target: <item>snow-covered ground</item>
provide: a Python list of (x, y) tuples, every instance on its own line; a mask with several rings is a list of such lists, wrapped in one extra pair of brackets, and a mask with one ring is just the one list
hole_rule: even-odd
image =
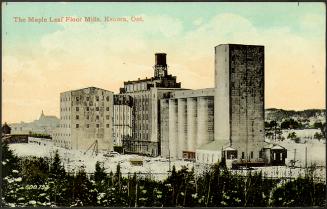
[[(138, 175), (151, 176), (159, 180), (165, 179), (168, 175), (169, 167), (169, 163), (166, 159), (158, 157), (156, 158), (134, 155), (118, 155), (114, 157), (108, 157), (104, 156), (105, 152), (101, 152), (97, 155), (93, 155), (89, 152), (85, 154), (83, 151), (73, 150), (69, 150), (51, 145), (47, 146), (30, 143), (21, 143), (17, 144), (10, 144), (9, 147), (13, 150), (16, 155), (23, 157), (30, 156), (43, 157), (47, 157), (52, 158), (57, 149), (65, 167), (68, 172), (76, 172), (80, 167), (84, 167), (85, 171), (88, 173), (93, 173), (95, 170), (95, 165), (98, 160), (102, 164), (108, 173), (111, 171), (115, 173), (118, 163), (120, 163), (122, 175), (127, 176), (129, 172), (132, 176), (135, 171)], [(175, 166), (177, 170), (181, 169), (183, 165), (190, 169), (193, 167), (193, 163), (184, 161), (176, 161), (170, 163), (170, 167)], [(135, 158), (143, 160), (143, 166), (137, 166), (131, 165), (130, 160)]]
[(288, 136), (288, 135), (293, 132), (295, 133), (297, 137), (304, 140), (309, 141), (313, 140), (314, 138), (315, 133), (320, 133), (321, 135), (321, 129), (287, 129), (282, 131), (282, 135), (286, 140)]
[[(325, 166), (326, 164), (326, 147), (325, 140), (320, 141), (316, 139), (309, 140), (305, 143), (296, 143), (293, 141), (289, 139), (285, 139), (284, 141), (270, 141), (273, 143), (279, 144), (287, 149), (287, 155), (286, 164), (288, 164), (290, 160), (296, 160), (296, 166), (300, 166), (303, 167), (305, 166), (305, 162), (307, 162), (307, 166), (309, 166), (313, 164), (320, 166)], [(306, 157), (306, 148), (307, 150), (307, 160)]]
[[(93, 173), (95, 169), (95, 165), (97, 161), (101, 162), (108, 173), (112, 170), (113, 174), (116, 170), (118, 162), (120, 164), (122, 173), (126, 177), (130, 172), (131, 176), (135, 172), (145, 176), (150, 176), (158, 180), (163, 180), (168, 176), (169, 164), (170, 164), (171, 169), (174, 164), (177, 170), (178, 170), (185, 166), (190, 169), (194, 166), (196, 170), (196, 174), (208, 168), (208, 165), (196, 164), (192, 162), (184, 161), (176, 161), (169, 163), (167, 159), (158, 157), (154, 158), (134, 155), (118, 155), (114, 157), (108, 157), (104, 156), (105, 152), (100, 152), (97, 156), (92, 154), (89, 150), (85, 155), (83, 151), (73, 150), (69, 150), (55, 146), (50, 143), (47, 145), (43, 144), (39, 145), (34, 143), (23, 143), (19, 144), (10, 144), (9, 147), (19, 156), (28, 156), (47, 157), (52, 158), (57, 149), (65, 167), (68, 172), (76, 172), (82, 165), (87, 173)], [(326, 174), (325, 167), (326, 144), (322, 143), (317, 140), (311, 140), (311, 143), (301, 144), (297, 144), (289, 140), (285, 140), (282, 142), (277, 142), (288, 150), (288, 157), (286, 161), (287, 165), (294, 157), (294, 150), (296, 149), (295, 159), (298, 160), (296, 166), (305, 166), (305, 147), (307, 147), (307, 166), (311, 166), (313, 164), (320, 166), (316, 171), (315, 175), (320, 178), (325, 178)], [(304, 169), (291, 169), (285, 166), (280, 166), (278, 167), (272, 167), (258, 168), (255, 170), (262, 170), (264, 175), (274, 177), (295, 177), (299, 175), (304, 175)], [(131, 165), (130, 160), (136, 158), (143, 160), (143, 166), (137, 166)], [(244, 171), (235, 171), (239, 173)]]
[[(253, 169), (255, 170), (232, 170), (232, 174), (233, 173), (241, 175), (246, 175), (250, 172), (262, 171), (262, 175), (271, 178), (276, 178), (281, 179), (286, 178), (284, 179), (291, 178), (295, 178), (300, 176), (304, 177), (306, 174), (306, 169), (302, 168), (293, 168), (286, 166), (273, 166), (269, 167), (257, 167)], [(316, 181), (325, 182), (326, 180), (326, 168), (324, 167), (317, 167), (313, 170), (312, 174), (310, 174), (310, 168), (307, 169), (307, 173), (309, 174), (313, 176)]]

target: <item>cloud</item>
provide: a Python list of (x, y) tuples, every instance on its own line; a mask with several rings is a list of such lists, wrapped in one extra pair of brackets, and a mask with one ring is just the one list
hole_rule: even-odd
[[(182, 20), (165, 15), (157, 15), (153, 16), (140, 14), (144, 19), (144, 23), (78, 24), (61, 24), (61, 29), (46, 35), (36, 44), (28, 50), (24, 51), (5, 50), (3, 58), (3, 108), (5, 114), (3, 118), (10, 121), (29, 120), (38, 116), (41, 109), (50, 114), (59, 115), (59, 92), (91, 86), (95, 86), (117, 92), (122, 85), (124, 81), (153, 76), (154, 52), (166, 52), (168, 57), (169, 73), (176, 75), (179, 82), (186, 88), (209, 88), (214, 86), (214, 47), (219, 44), (227, 43), (258, 44), (265, 46), (266, 70), (266, 107), (278, 107), (290, 109), (300, 109), (316, 107), (324, 107), (325, 86), (325, 60), (324, 37), (309, 38), (286, 27), (256, 28), (250, 20), (239, 15), (230, 13), (222, 13), (206, 21), (201, 19), (195, 20), (196, 27), (192, 30), (184, 30)], [(314, 28), (309, 22), (317, 17), (307, 16), (307, 22), (303, 22), (302, 27), (307, 30)], [(21, 103), (13, 102), (14, 98), (18, 98)], [(325, 27), (319, 24), (315, 27)], [(33, 108), (27, 104), (33, 104)], [(30, 101), (39, 101), (34, 103)]]

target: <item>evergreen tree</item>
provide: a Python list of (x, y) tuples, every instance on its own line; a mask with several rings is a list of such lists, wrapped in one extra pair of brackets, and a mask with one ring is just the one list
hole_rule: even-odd
[(65, 174), (65, 170), (63, 166), (59, 155), (58, 150), (56, 150), (55, 155), (50, 166), (50, 177), (56, 179), (58, 179), (64, 177), (66, 173)]
[(106, 178), (107, 178), (107, 174), (105, 172), (105, 168), (102, 166), (101, 166), (99, 161), (97, 161), (95, 167), (94, 180), (96, 184), (101, 184), (101, 182), (105, 182)]
[(7, 176), (12, 174), (12, 171), (19, 168), (18, 167), (19, 159), (14, 155), (12, 150), (10, 150), (8, 144), (1, 141), (1, 172), (2, 170), (1, 177), (2, 179)]
[(67, 197), (70, 195), (69, 190), (70, 190), (69, 185), (69, 178), (67, 175), (63, 165), (62, 164), (58, 151), (57, 149), (50, 165), (49, 172), (49, 177), (50, 175), (49, 181), (50, 189), (51, 199), (55, 204), (56, 205), (60, 206), (67, 205), (69, 202)]
[(96, 204), (96, 193), (92, 184), (87, 177), (84, 169), (82, 168), (81, 167), (74, 179), (73, 191), (74, 195), (74, 205), (77, 206), (91, 206)]

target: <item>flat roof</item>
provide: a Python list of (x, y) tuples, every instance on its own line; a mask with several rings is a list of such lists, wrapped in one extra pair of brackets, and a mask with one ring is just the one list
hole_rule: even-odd
[(115, 93), (113, 92), (112, 91), (100, 88), (91, 86), (92, 87), (87, 87), (79, 89), (65, 91), (60, 93), (61, 94), (71, 92), (79, 91), (87, 89), (97, 89), (110, 92)]

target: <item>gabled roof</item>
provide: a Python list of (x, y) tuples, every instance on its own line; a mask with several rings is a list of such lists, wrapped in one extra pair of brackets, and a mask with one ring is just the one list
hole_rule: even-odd
[(225, 148), (229, 146), (229, 142), (223, 141), (213, 141), (211, 142), (210, 142), (201, 146), (196, 150), (205, 150), (216, 151), (220, 151)]
[(281, 150), (286, 149), (284, 147), (277, 144), (265, 142), (264, 148), (267, 149)]
[(281, 150), (285, 149), (285, 148), (279, 145), (276, 145), (271, 148), (271, 149), (276, 150)]
[(236, 151), (236, 149), (235, 149), (230, 146), (223, 149), (225, 151)]

